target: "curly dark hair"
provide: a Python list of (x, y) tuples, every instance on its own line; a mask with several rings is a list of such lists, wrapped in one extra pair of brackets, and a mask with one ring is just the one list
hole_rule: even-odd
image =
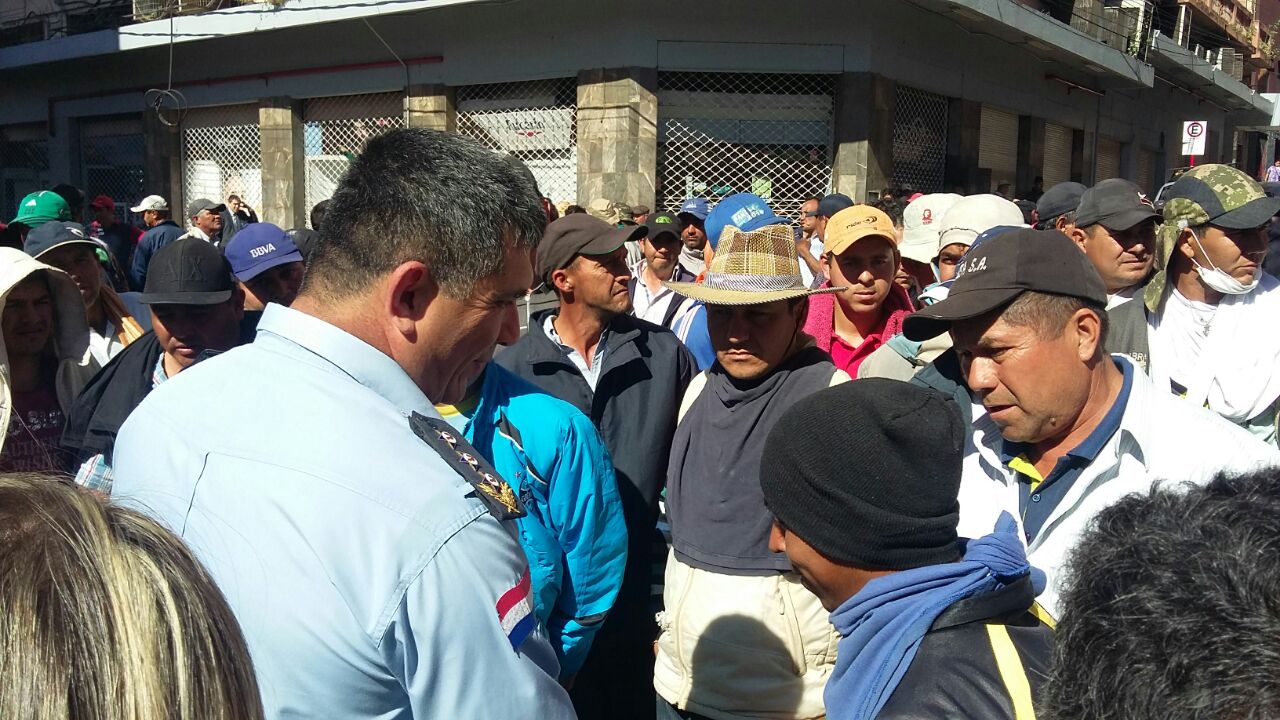
[(1205, 487), (1164, 486), (1126, 498), (1098, 515), (1070, 557), (1062, 597), (1062, 620), (1057, 627), (1054, 672), (1047, 688), (1041, 717), (1100, 720), (1263, 718), (1280, 717), (1280, 467), (1251, 474), (1218, 477)]

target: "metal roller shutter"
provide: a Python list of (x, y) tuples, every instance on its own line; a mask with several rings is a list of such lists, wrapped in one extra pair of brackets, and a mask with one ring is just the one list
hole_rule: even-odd
[(1105, 137), (1099, 137), (1096, 162), (1095, 182), (1112, 178), (1120, 177), (1120, 165), (1121, 145), (1120, 141)]
[(1137, 152), (1137, 176), (1135, 181), (1138, 185), (1142, 192), (1154, 195), (1157, 188), (1155, 186), (1156, 181), (1155, 176), (1155, 155), (1153, 151), (1141, 149)]
[(979, 167), (991, 171), (991, 184), (990, 191), (994, 191), (999, 184), (1005, 182), (1012, 184), (1016, 179), (1018, 132), (1018, 115), (983, 104), (981, 114), (979, 157)]
[(1043, 167), (1042, 175), (1045, 189), (1070, 180), (1072, 153), (1072, 140), (1073, 132), (1071, 128), (1046, 122)]

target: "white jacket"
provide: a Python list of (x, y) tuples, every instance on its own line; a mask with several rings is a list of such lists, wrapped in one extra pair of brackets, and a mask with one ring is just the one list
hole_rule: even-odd
[[(0, 309), (2, 309), (10, 291), (22, 281), (37, 272), (44, 272), (49, 282), (54, 309), (53, 349), (58, 361), (55, 384), (57, 397), (64, 414), (68, 412), (77, 395), (92, 376), (100, 369), (89, 352), (89, 328), (80, 294), (72, 278), (62, 271), (35, 260), (24, 252), (11, 248), (0, 248)], [(13, 404), (8, 353), (2, 335), (0, 335), (0, 453), (7, 437)]]
[[(1213, 413), (1158, 390), (1141, 370), (1133, 366), (1132, 386), (1120, 426), (1095, 459), (1079, 476), (1028, 547), (1029, 562), (1045, 572), (1050, 580), (1038, 603), (1056, 618), (1058, 614), (1059, 577), (1070, 551), (1095, 515), (1128, 494), (1146, 492), (1158, 482), (1205, 484), (1220, 472), (1238, 473), (1280, 465), (1280, 452)], [(960, 493), (959, 534), (963, 537), (980, 537), (991, 532), (1002, 510), (1020, 519), (1020, 489), (1016, 474), (1000, 461), (1002, 435), (993, 420), (985, 414), (974, 422), (974, 431), (965, 458)], [(1126, 356), (1114, 355), (1117, 361), (1134, 365)]]

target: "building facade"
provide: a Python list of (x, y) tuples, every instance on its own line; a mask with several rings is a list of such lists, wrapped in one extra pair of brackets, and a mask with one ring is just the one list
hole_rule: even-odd
[[(1186, 164), (1180, 145), (1183, 121), (1206, 121), (1208, 143), (1200, 162), (1234, 162), (1251, 171), (1263, 158), (1262, 131), (1271, 124), (1272, 104), (1245, 84), (1270, 81), (1248, 42), (1262, 42), (1261, 20), (1250, 13), (1248, 41), (1209, 53), (1191, 39), (1218, 38), (1196, 3), (1104, 2), (1016, 2), (1012, 0), (797, 0), (788, 4), (706, 0), (695, 8), (670, 0), (610, 4), (609, 8), (583, 0), (490, 3), (465, 0), (402, 0), (381, 3), (311, 0), (220, 7), (142, 6), (135, 0), (136, 23), (39, 40), (31, 30), (0, 52), (0, 211), (7, 220), (24, 193), (64, 181), (114, 197), (122, 210), (145, 194), (164, 194), (173, 203), (239, 194), (265, 219), (288, 227), (305, 226), (308, 208), (331, 193), (347, 164), (369, 137), (394, 127), (419, 126), (457, 132), (526, 161), (546, 196), (584, 205), (596, 197), (671, 209), (683, 198), (751, 191), (770, 199), (779, 213), (793, 214), (806, 197), (840, 190), (859, 200), (874, 198), (882, 187), (905, 183), (920, 191), (988, 192), (1004, 181), (1021, 197), (1040, 176), (1046, 187), (1061, 181), (1127, 177), (1154, 193), (1171, 170)], [(175, 9), (196, 14), (146, 20)]]

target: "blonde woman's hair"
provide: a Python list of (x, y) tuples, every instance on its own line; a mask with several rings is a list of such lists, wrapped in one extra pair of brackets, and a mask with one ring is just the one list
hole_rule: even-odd
[(35, 475), (0, 475), (0, 718), (103, 720), (153, 720), (163, 718), (190, 720), (256, 720), (264, 716), (247, 646), (224, 596), (181, 540), (157, 523), (136, 512), (118, 507), (63, 481)]

